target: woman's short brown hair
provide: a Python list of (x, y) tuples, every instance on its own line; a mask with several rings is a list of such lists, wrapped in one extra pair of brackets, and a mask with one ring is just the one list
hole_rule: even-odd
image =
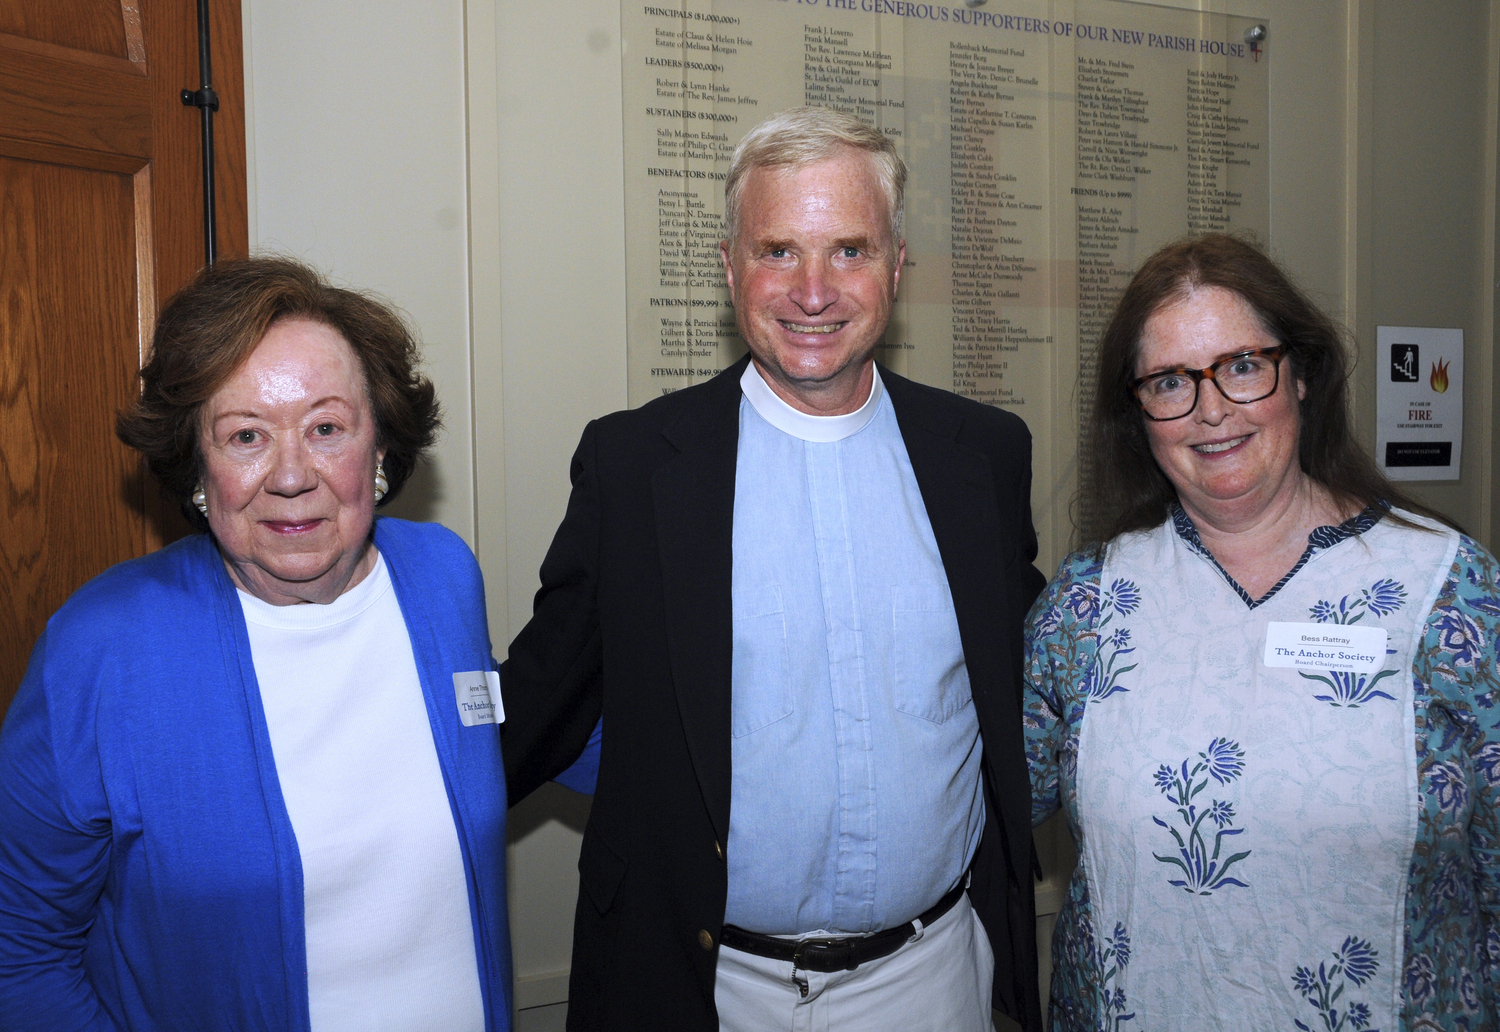
[(410, 476), (421, 453), (433, 443), (442, 418), (432, 382), (419, 373), (420, 353), (416, 339), (400, 314), (373, 295), (332, 286), (317, 271), (291, 258), (276, 256), (223, 261), (205, 268), (167, 303), (158, 316), (149, 362), (141, 371), (142, 391), (135, 404), (116, 419), (118, 438), (144, 455), (150, 470), (197, 528), (206, 529), (207, 521), (190, 502), (204, 469), (199, 446), (201, 407), (249, 357), (276, 321), (300, 317), (329, 326), (349, 343), (362, 368), (373, 411), (378, 445), (385, 450), (384, 469), (390, 488), (379, 505), (394, 499)]
[(1093, 462), (1093, 482), (1083, 485), (1077, 519), (1082, 540), (1104, 542), (1120, 534), (1156, 526), (1167, 518), (1177, 493), (1152, 456), (1142, 411), (1129, 386), (1136, 373), (1141, 337), (1149, 317), (1201, 288), (1216, 287), (1232, 291), (1247, 303), (1269, 335), (1288, 348), (1293, 374), (1307, 388), (1300, 404), (1299, 462), (1303, 472), (1326, 488), (1340, 508), (1363, 508), (1378, 501), (1451, 522), (1397, 490), (1354, 437), (1349, 410), (1350, 365), (1345, 332), (1323, 313), (1259, 247), (1235, 236), (1214, 233), (1186, 238), (1162, 247), (1142, 264), (1128, 284), (1101, 340), (1096, 395), (1085, 445)]

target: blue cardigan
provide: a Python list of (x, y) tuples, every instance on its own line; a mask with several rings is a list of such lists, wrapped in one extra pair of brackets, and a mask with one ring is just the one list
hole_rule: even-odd
[[(309, 1029), (301, 863), (277, 777), (241, 607), (214, 545), (202, 534), (111, 569), (82, 587), (50, 620), (0, 734), (0, 1027), (10, 1032), (119, 1029), (188, 1032)], [(465, 543), (443, 527), (380, 518), (374, 529), (408, 628), (466, 870), (479, 975), (489, 1032), (510, 1029), (511, 965), (505, 873), (506, 790), (497, 725), (463, 726), (456, 711), (452, 673), (493, 669), (480, 570)]]

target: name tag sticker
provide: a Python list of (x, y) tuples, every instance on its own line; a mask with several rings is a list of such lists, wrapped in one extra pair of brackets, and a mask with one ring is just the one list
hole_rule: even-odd
[(458, 712), (463, 726), (469, 727), (484, 724), (501, 724), (505, 718), (500, 692), (499, 675), (497, 671), (485, 671), (457, 672), (452, 675)]
[(1373, 674), (1382, 668), (1387, 652), (1387, 632), (1384, 628), (1324, 623), (1272, 622), (1268, 624), (1263, 663), (1269, 667), (1285, 667)]

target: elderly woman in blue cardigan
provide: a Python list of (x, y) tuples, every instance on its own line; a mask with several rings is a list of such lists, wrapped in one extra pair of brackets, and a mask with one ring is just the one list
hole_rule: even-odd
[[(121, 438), (144, 453), (153, 472), (203, 533), (109, 570), (79, 590), (48, 623), (0, 735), (0, 1027), (10, 1030), (388, 1029), (493, 1032), (509, 1028), (511, 976), (504, 869), (506, 795), (497, 724), (502, 718), (479, 569), (467, 547), (447, 529), (374, 516), (399, 490), (440, 423), (431, 383), (416, 372), (417, 347), (398, 315), (371, 297), (329, 286), (315, 272), (286, 259), (244, 259), (207, 269), (162, 311), (138, 403), (118, 421)], [(587, 789), (587, 762), (573, 784)]]

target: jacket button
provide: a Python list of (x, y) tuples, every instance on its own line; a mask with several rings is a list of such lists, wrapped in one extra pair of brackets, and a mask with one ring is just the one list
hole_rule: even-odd
[(724, 853), (721, 844), (716, 840), (714, 845), (717, 858), (722, 862), (724, 859)]
[(698, 937), (700, 945), (705, 951), (711, 951), (714, 947), (714, 940), (710, 933), (706, 930), (699, 930)]

